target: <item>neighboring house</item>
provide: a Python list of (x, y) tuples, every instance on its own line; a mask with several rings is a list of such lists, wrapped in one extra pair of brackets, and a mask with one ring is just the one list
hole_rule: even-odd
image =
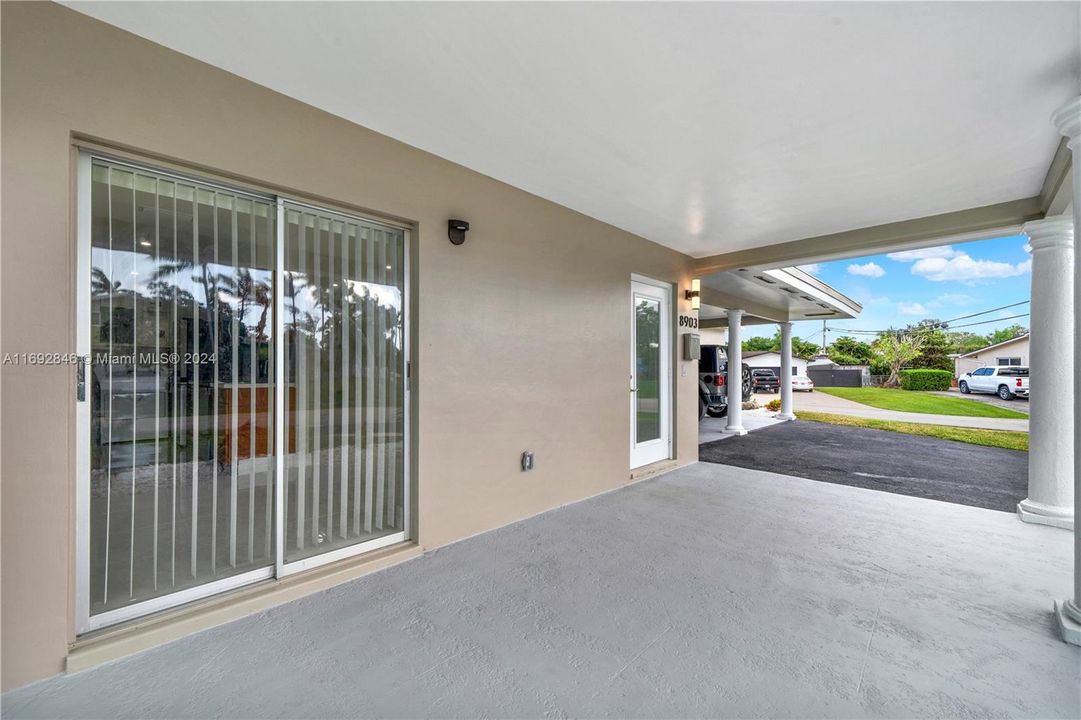
[[(750, 369), (771, 369), (780, 377), (781, 357), (780, 352), (769, 351), (743, 352), (743, 361)], [(792, 357), (792, 375), (806, 375), (807, 361), (801, 358)]]
[(1029, 333), (1010, 340), (985, 347), (969, 353), (959, 355), (955, 359), (955, 376), (959, 377), (980, 367), (989, 366), (1029, 365)]

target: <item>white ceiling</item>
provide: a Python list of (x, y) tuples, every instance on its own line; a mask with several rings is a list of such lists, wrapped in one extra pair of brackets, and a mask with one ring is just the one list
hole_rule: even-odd
[(1038, 195), (1058, 139), (1048, 115), (1081, 88), (1081, 32), (1078, 3), (737, 3), (715, 4), (639, 3), (68, 3), (76, 9), (435, 154), (691, 255), (702, 256)]

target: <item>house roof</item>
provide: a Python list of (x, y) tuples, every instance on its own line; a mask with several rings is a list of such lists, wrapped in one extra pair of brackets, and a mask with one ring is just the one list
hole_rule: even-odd
[(1029, 333), (1025, 333), (1009, 340), (991, 345), (957, 356), (959, 358), (963, 358), (982, 353), (991, 349), (1004, 346), (1024, 340), (1029, 340)]

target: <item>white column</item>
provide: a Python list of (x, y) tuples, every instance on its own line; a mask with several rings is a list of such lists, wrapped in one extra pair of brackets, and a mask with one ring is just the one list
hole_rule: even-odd
[(744, 311), (740, 309), (729, 309), (727, 313), (728, 323), (728, 345), (727, 356), (728, 368), (726, 381), (728, 398), (727, 421), (726, 432), (741, 435), (747, 434), (742, 425), (742, 360), (741, 337), (741, 321)]
[(792, 391), (792, 322), (779, 323), (781, 334), (781, 344), (780, 348), (781, 362), (780, 394), (781, 408), (776, 417), (783, 420), (794, 420), (795, 416), (793, 412)]
[(1029, 465), (1028, 497), (1017, 505), (1018, 515), (1025, 521), (1070, 529), (1074, 523), (1074, 499), (1073, 406), (1062, 400), (1074, 397), (1073, 322), (1074, 227), (1070, 216), (1058, 216), (1027, 223), (1024, 227), (1032, 249), (1031, 294), (1030, 375)]
[[(1053, 114), (1053, 121), (1060, 132), (1068, 138), (1068, 146), (1072, 150), (1073, 218), (1075, 228), (1081, 227), (1081, 97), (1074, 97)], [(1063, 640), (1081, 646), (1081, 523), (1074, 523), (1074, 562), (1073, 597), (1054, 605)], [(1076, 433), (1070, 441), (1073, 453), (1074, 510), (1075, 518), (1081, 515), (1081, 450), (1078, 446), (1081, 442)], [(1072, 335), (1074, 342), (1074, 358), (1081, 358), (1081, 292), (1074, 292), (1073, 301)], [(1073, 395), (1074, 413), (1074, 428), (1081, 428), (1081, 397), (1075, 391)], [(1081, 283), (1081, 263), (1075, 263), (1072, 281), (1074, 289)]]

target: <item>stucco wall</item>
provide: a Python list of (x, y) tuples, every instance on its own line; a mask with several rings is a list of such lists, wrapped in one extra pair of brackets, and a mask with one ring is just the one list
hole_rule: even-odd
[[(337, 118), (54, 4), (4, 2), (2, 6), (2, 352), (74, 351), (73, 136), (83, 136), (233, 178), (409, 220), (416, 224), (414, 251), (415, 445), (419, 543), (430, 548), (629, 482), (629, 291), (632, 272), (687, 287), (690, 258)], [(59, 672), (73, 634), (74, 383), (72, 367), (4, 367), (2, 371), (2, 579), (3, 687), (8, 688)], [(675, 456), (681, 464), (697, 460), (697, 414), (694, 369), (682, 377), (676, 362)], [(446, 219), (467, 218), (473, 227), (464, 246), (454, 247), (446, 239)], [(518, 470), (519, 453), (528, 448), (536, 453), (536, 469), (527, 475)]]
[(960, 357), (955, 359), (955, 375), (959, 377), (964, 374), (985, 366), (996, 366), (998, 358), (1019, 357), (1021, 365), (1029, 366), (1029, 340), (1026, 336), (1023, 339), (986, 350), (967, 357)]

